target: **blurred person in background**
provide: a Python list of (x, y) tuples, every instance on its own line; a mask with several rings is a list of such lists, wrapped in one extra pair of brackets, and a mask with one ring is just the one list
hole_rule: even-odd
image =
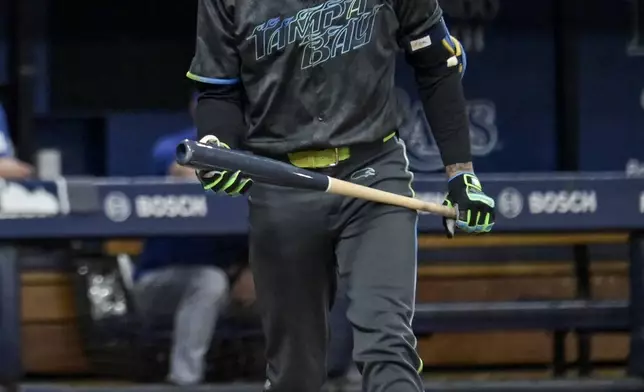
[[(169, 175), (175, 177), (184, 178), (195, 182), (194, 175), (194, 170), (177, 164), (175, 154), (177, 145), (186, 139), (193, 139), (197, 136), (197, 132), (195, 126), (191, 126), (186, 129), (184, 129), (170, 135), (165, 136), (157, 140), (153, 148), (153, 165), (152, 170), (154, 175), (161, 176)], [(192, 94), (189, 104), (189, 113), (194, 121), (197, 102), (197, 94)]]
[[(134, 292), (137, 304), (145, 320), (167, 320), (169, 315), (173, 317), (173, 334), (168, 382), (178, 385), (194, 385), (203, 381), (205, 370), (205, 357), (210, 347), (218, 317), (227, 304), (230, 292), (230, 279), (227, 272), (233, 269), (242, 270), (234, 265), (239, 261), (235, 245), (226, 239), (183, 237), (179, 238), (151, 238), (146, 241), (144, 249), (136, 267)], [(154, 174), (194, 179), (194, 171), (185, 169), (175, 163), (175, 147), (186, 138), (193, 139), (196, 135), (195, 129), (187, 129), (159, 139), (153, 149)], [(191, 104), (191, 110), (194, 110), (194, 100)]]
[(12, 141), (10, 135), (8, 126), (4, 110), (0, 103), (0, 178), (11, 179), (25, 179), (34, 175), (34, 168), (30, 165), (16, 158)]

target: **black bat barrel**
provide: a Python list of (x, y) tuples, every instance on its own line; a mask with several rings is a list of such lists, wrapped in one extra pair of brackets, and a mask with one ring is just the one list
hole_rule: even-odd
[(322, 174), (302, 169), (283, 162), (255, 155), (249, 153), (211, 146), (186, 139), (177, 146), (176, 153), (176, 160), (179, 165), (205, 170), (212, 170), (241, 171), (243, 175), (251, 178), (256, 181), (281, 186), (322, 191), (326, 191), (329, 185), (329, 178)]

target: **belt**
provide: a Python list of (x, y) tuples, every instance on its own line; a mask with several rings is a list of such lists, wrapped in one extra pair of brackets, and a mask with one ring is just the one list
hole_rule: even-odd
[[(366, 145), (361, 145), (353, 147), (348, 146), (318, 150), (312, 150), (300, 151), (287, 154), (289, 162), (295, 166), (308, 169), (315, 169), (333, 167), (350, 158), (353, 150), (358, 149)], [(382, 139), (382, 143), (378, 142), (374, 144), (381, 145), (393, 138), (398, 132), (393, 132)], [(367, 144), (366, 146), (373, 146), (373, 144)]]

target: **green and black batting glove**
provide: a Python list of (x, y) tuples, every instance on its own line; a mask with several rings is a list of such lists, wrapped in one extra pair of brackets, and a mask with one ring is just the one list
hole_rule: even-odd
[(444, 218), (443, 223), (448, 238), (453, 238), (455, 227), (467, 233), (486, 233), (491, 231), (495, 222), (495, 201), (484, 193), (481, 185), (477, 177), (472, 173), (459, 173), (450, 179), (448, 185), (448, 193), (442, 205), (458, 208), (458, 216), (456, 220)]
[[(205, 190), (209, 190), (218, 194), (222, 194), (230, 196), (238, 196), (243, 195), (249, 190), (252, 185), (252, 179), (246, 177), (239, 171), (234, 172), (223, 170), (196, 170), (196, 174), (203, 186)], [(230, 149), (228, 145), (220, 141), (216, 136), (210, 135), (206, 135), (198, 142), (218, 147)]]

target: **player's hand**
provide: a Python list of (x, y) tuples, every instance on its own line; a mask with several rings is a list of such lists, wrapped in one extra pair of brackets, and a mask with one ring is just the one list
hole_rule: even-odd
[[(252, 185), (252, 179), (246, 177), (239, 171), (234, 172), (223, 170), (196, 170), (196, 175), (206, 190), (210, 190), (218, 194), (223, 194), (231, 196), (239, 196), (244, 194), (249, 190)], [(208, 135), (200, 139), (200, 143), (211, 145), (220, 148), (230, 148), (228, 145), (222, 142), (215, 136)]]
[(471, 173), (462, 173), (449, 180), (448, 187), (449, 191), (442, 205), (458, 208), (458, 216), (456, 220), (444, 218), (443, 223), (448, 238), (453, 237), (455, 228), (457, 228), (468, 233), (483, 233), (490, 232), (495, 222), (495, 201), (484, 193), (481, 185), (477, 177)]

